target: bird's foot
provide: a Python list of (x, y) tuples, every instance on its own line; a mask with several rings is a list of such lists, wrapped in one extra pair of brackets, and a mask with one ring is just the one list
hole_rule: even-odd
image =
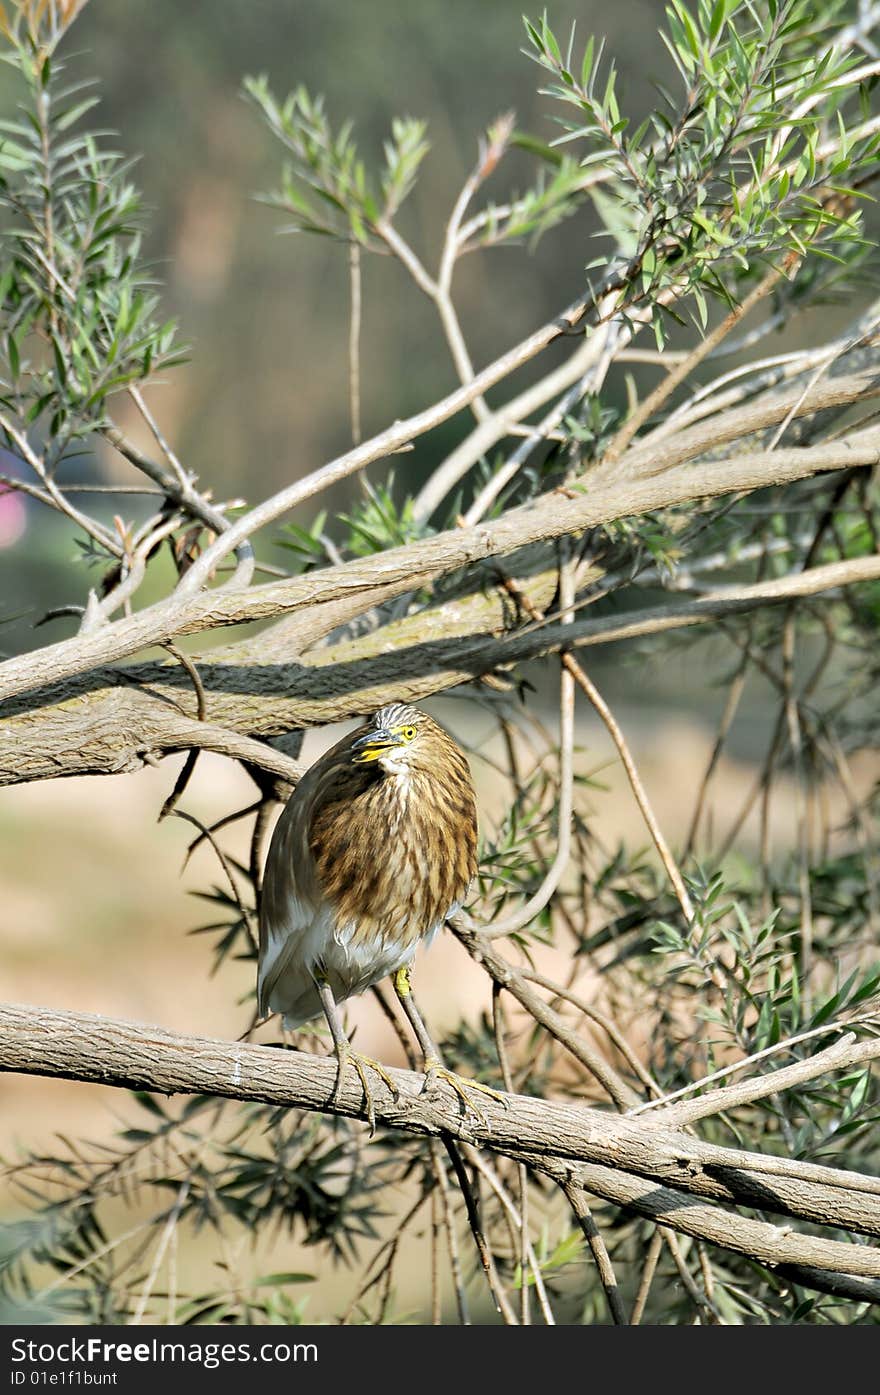
[(506, 1096), (493, 1088), (480, 1082), (462, 1077), (455, 1072), (445, 1067), (435, 1056), (425, 1060), (425, 1090), (429, 1092), (435, 1080), (442, 1079), (455, 1091), (464, 1112), (473, 1114), (484, 1127), (488, 1127), (488, 1118), (476, 1102), (470, 1098), (470, 1092), (477, 1092), (502, 1104), (505, 1108), (509, 1107)]
[(374, 1097), (367, 1078), (367, 1069), (372, 1070), (380, 1077), (391, 1093), (395, 1101), (399, 1098), (399, 1090), (386, 1070), (378, 1061), (349, 1049), (337, 1052), (337, 1074), (334, 1089), (330, 1099), (331, 1104), (338, 1102), (346, 1065), (351, 1065), (355, 1070), (361, 1083), (371, 1136), (375, 1133), (376, 1122)]

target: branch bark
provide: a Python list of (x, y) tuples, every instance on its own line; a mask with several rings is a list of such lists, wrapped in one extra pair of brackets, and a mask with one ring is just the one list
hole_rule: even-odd
[[(557, 623), (510, 633), (517, 618), (497, 586), (453, 598), (355, 638), (316, 650), (303, 662), (297, 626), (284, 620), (257, 638), (191, 657), (198, 669), (206, 701), (205, 722), (198, 722), (190, 678), (174, 663), (152, 663), (102, 670), (44, 689), (36, 703), (28, 695), (7, 702), (0, 723), (0, 786), (66, 775), (125, 772), (140, 768), (145, 758), (193, 748), (214, 750), (254, 764), (295, 783), (302, 768), (265, 742), (292, 730), (348, 719), (396, 700), (416, 702), (460, 683), (557, 650), (562, 645), (584, 648), (690, 626), (880, 578), (880, 557), (870, 556), (814, 568), (767, 583), (721, 588), (698, 599), (631, 612), (627, 617)], [(555, 565), (530, 574), (527, 590), (538, 606), (548, 605), (555, 592), (559, 572)]]
[[(864, 1279), (880, 1279), (880, 1248), (816, 1236), (748, 1217), (707, 1201), (725, 1200), (865, 1235), (880, 1235), (880, 1178), (708, 1144), (683, 1132), (593, 1109), (508, 1094), (504, 1103), (485, 1100), (483, 1117), (462, 1116), (452, 1091), (423, 1093), (424, 1077), (409, 1071), (389, 1070), (399, 1096), (376, 1090), (376, 1121), (399, 1132), (439, 1137), (442, 1133), (522, 1160), (556, 1178), (685, 1233), (774, 1265), (794, 1265)], [(0, 1069), (164, 1093), (201, 1093), (364, 1118), (362, 1093), (354, 1072), (347, 1072), (335, 1101), (336, 1061), (262, 1046), (186, 1036), (163, 1029), (87, 1014), (7, 1004), (0, 1005)]]
[[(493, 522), (444, 532), (406, 546), (297, 577), (250, 587), (230, 586), (193, 595), (175, 595), (94, 632), (66, 640), (0, 664), (0, 701), (128, 657), (148, 647), (209, 629), (286, 614), (297, 614), (302, 647), (315, 643), (348, 619), (470, 564), (619, 519), (695, 500), (790, 483), (826, 470), (876, 464), (880, 455), (880, 428), (868, 428), (819, 446), (762, 451), (729, 459), (691, 460), (695, 454), (738, 434), (714, 421), (710, 435), (702, 424), (653, 452), (629, 451), (607, 479), (594, 471), (583, 494), (553, 492), (509, 511)], [(873, 372), (835, 381), (837, 403), (880, 391), (880, 379)], [(792, 406), (784, 395), (755, 417), (756, 426), (780, 420)], [(223, 537), (232, 540), (234, 526)]]

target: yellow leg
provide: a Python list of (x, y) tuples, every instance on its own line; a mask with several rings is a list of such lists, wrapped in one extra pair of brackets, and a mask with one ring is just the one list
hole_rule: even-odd
[(332, 990), (326, 980), (316, 980), (323, 1008), (332, 1034), (337, 1062), (337, 1073), (333, 1091), (330, 1097), (330, 1103), (335, 1104), (339, 1098), (346, 1065), (350, 1064), (355, 1070), (361, 1083), (371, 1136), (375, 1133), (375, 1102), (366, 1075), (367, 1069), (373, 1070), (383, 1081), (396, 1101), (399, 1096), (399, 1091), (385, 1068), (377, 1061), (353, 1050), (346, 1035)]
[(404, 965), (396, 971), (393, 977), (394, 990), (411, 1025), (423, 1054), (425, 1075), (425, 1088), (429, 1089), (431, 1083), (438, 1078), (446, 1081), (458, 1096), (463, 1112), (472, 1112), (485, 1126), (488, 1122), (485, 1115), (469, 1097), (469, 1092), (476, 1091), (508, 1107), (506, 1096), (483, 1083), (465, 1078), (445, 1067), (439, 1051), (429, 1034), (412, 992), (410, 965)]

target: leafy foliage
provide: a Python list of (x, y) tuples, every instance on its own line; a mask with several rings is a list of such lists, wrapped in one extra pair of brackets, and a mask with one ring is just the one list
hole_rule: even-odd
[(23, 116), (0, 123), (0, 208), (4, 216), (0, 282), (5, 330), (2, 405), (29, 425), (43, 424), (51, 438), (56, 461), (69, 444), (104, 423), (107, 401), (120, 390), (182, 360), (173, 323), (157, 321), (159, 298), (147, 269), (140, 264), (140, 198), (130, 179), (132, 162), (107, 146), (101, 133), (80, 130), (84, 118), (98, 104), (90, 83), (63, 83), (64, 69), (52, 50), (25, 42), (2, 55), (16, 68), (26, 92)]

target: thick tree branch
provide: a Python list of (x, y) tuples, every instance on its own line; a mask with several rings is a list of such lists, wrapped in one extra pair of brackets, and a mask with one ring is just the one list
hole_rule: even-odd
[[(29, 696), (8, 702), (0, 722), (0, 785), (85, 773), (118, 773), (139, 768), (146, 757), (194, 747), (219, 751), (295, 781), (299, 770), (264, 741), (292, 730), (355, 717), (393, 700), (419, 700), (502, 667), (551, 653), (564, 644), (584, 648), (686, 627), (880, 578), (880, 557), (870, 556), (818, 567), (770, 582), (719, 589), (698, 599), (632, 612), (625, 618), (584, 619), (504, 634), (516, 620), (498, 587), (451, 599), (360, 636), (317, 650), (301, 661), (297, 629), (284, 621), (256, 638), (194, 657), (206, 698), (206, 723), (197, 722), (191, 684), (176, 664), (159, 663), (136, 665), (77, 678), (43, 691), (37, 704)], [(529, 576), (529, 594), (544, 606), (555, 594), (556, 566)]]
[[(675, 442), (676, 465), (666, 470), (657, 460), (639, 457), (636, 477), (619, 476), (606, 483), (598, 477), (583, 494), (552, 493), (507, 512), (497, 520), (466, 529), (456, 529), (401, 547), (295, 578), (247, 588), (234, 587), (161, 602), (88, 635), (79, 636), (0, 664), (0, 700), (132, 655), (145, 648), (208, 629), (297, 612), (302, 645), (313, 643), (349, 618), (469, 564), (621, 518), (703, 498), (793, 482), (824, 470), (875, 464), (880, 456), (880, 429), (874, 427), (821, 446), (761, 452), (726, 460), (683, 461), (681, 441)], [(705, 449), (706, 443), (699, 434), (691, 444), (694, 451)]]
[[(484, 1116), (462, 1116), (452, 1091), (423, 1093), (424, 1078), (409, 1071), (389, 1071), (399, 1092), (396, 1100), (382, 1088), (375, 1100), (376, 1120), (390, 1129), (438, 1138), (442, 1133), (524, 1160), (555, 1177), (686, 1233), (772, 1264), (793, 1264), (872, 1280), (880, 1278), (880, 1249), (807, 1234), (742, 1216), (706, 1201), (722, 1199), (862, 1234), (880, 1235), (880, 1178), (708, 1144), (681, 1131), (592, 1109), (522, 1096), (505, 1096), (505, 1103), (483, 1102)], [(0, 1069), (165, 1093), (200, 1093), (363, 1118), (362, 1092), (354, 1072), (347, 1073), (331, 1107), (337, 1070), (334, 1060), (266, 1047), (180, 1035), (165, 1029), (85, 1014), (0, 1004)]]

